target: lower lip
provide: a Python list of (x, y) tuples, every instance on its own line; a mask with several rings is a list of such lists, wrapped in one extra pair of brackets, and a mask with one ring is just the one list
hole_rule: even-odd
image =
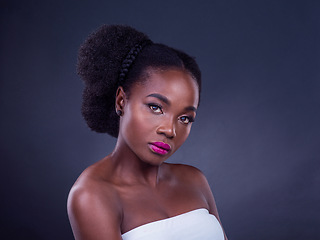
[(158, 154), (162, 155), (166, 155), (168, 152), (168, 150), (163, 149), (156, 146), (152, 144), (149, 145), (152, 151)]

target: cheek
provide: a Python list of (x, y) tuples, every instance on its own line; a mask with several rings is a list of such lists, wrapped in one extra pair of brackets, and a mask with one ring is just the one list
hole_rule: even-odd
[(179, 147), (185, 142), (188, 137), (190, 133), (191, 128), (191, 124), (190, 126), (181, 126), (178, 128), (177, 137), (177, 147)]
[(134, 138), (139, 141), (138, 136), (144, 135), (144, 136), (152, 130), (152, 126), (150, 126), (152, 122), (148, 118), (148, 117), (145, 112), (141, 107), (138, 107), (134, 108), (127, 108), (123, 117), (123, 127), (122, 129), (124, 134), (131, 139)]

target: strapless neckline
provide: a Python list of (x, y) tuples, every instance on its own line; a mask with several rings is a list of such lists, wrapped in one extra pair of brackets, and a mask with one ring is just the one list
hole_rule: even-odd
[[(158, 223), (162, 222), (171, 221), (175, 219), (175, 218), (184, 217), (182, 216), (187, 215), (197, 211), (204, 211), (208, 213), (210, 212), (205, 208), (198, 208), (200, 209), (191, 210), (187, 212), (183, 213), (170, 217), (158, 220), (143, 224), (132, 229), (122, 234), (122, 236), (133, 231), (137, 229), (142, 228), (149, 225)], [(214, 214), (213, 216), (215, 217)]]
[(214, 218), (215, 221), (219, 224), (220, 228), (221, 228), (220, 224), (218, 220), (215, 215), (209, 213), (208, 209), (204, 208), (200, 208), (198, 209), (190, 210), (190, 211), (183, 213), (170, 217), (154, 221), (144, 224), (143, 224), (128, 231), (122, 234), (123, 239), (124, 238), (136, 233), (137, 232), (148, 230), (148, 229), (158, 225), (159, 224), (161, 225), (166, 224), (166, 225), (171, 223), (169, 222), (174, 222), (177, 220), (181, 220), (185, 218), (191, 217), (191, 215), (198, 214), (207, 214)]
[(144, 224), (126, 232), (127, 233), (122, 234), (122, 239), (125, 240), (178, 240), (182, 239), (187, 240), (223, 240), (224, 236), (223, 231), (219, 222), (215, 216), (209, 213), (208, 209), (202, 208), (193, 210), (171, 217), (158, 220)]

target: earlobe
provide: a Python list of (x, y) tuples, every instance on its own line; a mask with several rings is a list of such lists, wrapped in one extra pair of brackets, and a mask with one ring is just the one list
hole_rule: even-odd
[(117, 110), (116, 112), (119, 117), (123, 115), (121, 114), (123, 114), (121, 110)]
[(120, 87), (122, 86), (118, 87), (116, 94), (115, 108), (117, 115), (122, 116), (124, 112), (124, 109), (126, 97), (125, 93), (122, 87)]

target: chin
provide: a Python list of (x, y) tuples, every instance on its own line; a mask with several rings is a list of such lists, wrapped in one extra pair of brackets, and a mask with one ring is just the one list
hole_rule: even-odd
[(160, 155), (153, 153), (151, 153), (152, 155), (143, 160), (142, 161), (150, 165), (155, 166), (159, 166), (167, 160), (171, 155), (171, 154), (167, 156)]

